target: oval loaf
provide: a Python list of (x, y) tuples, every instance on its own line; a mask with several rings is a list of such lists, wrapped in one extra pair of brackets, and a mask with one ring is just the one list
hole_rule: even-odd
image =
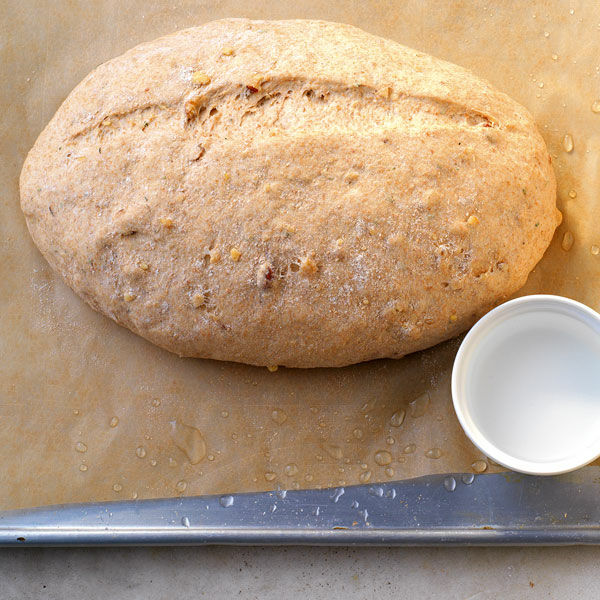
[(21, 174), (21, 202), (33, 240), (55, 270), (94, 308), (147, 339), (179, 355), (292, 367), (338, 366), (381, 357), (399, 357), (456, 335), (472, 324), (476, 318), (521, 287), (549, 244), (561, 216), (555, 205), (555, 179), (546, 147), (527, 110), (466, 70), (346, 25), (317, 21), (253, 21), (232, 19), (210, 23), (140, 45), (94, 70), (70, 94), (30, 151)]

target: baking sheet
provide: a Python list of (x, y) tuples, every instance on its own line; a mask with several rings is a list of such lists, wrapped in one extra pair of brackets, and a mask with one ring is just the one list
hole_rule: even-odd
[[(269, 371), (241, 365), (179, 358), (155, 347), (90, 310), (51, 271), (30, 241), (18, 203), (18, 176), (24, 156), (61, 101), (91, 68), (136, 44), (179, 29), (228, 15), (261, 18), (319, 18), (348, 22), (472, 69), (530, 108), (551, 151), (558, 179), (558, 204), (565, 218), (549, 250), (522, 293), (545, 292), (566, 295), (599, 309), (600, 254), (593, 254), (600, 245), (600, 115), (591, 109), (600, 96), (600, 7), (590, 2), (535, 2), (531, 3), (316, 1), (294, 4), (272, 0), (249, 3), (230, 0), (215, 2), (39, 2), (14, 0), (0, 5), (0, 145), (0, 182), (3, 191), (0, 248), (0, 438), (4, 459), (0, 464), (3, 509), (64, 503), (348, 485), (483, 468), (482, 458), (462, 434), (451, 407), (449, 380), (457, 339), (398, 361), (376, 361), (342, 369)], [(573, 151), (565, 151), (564, 135), (573, 138)]]

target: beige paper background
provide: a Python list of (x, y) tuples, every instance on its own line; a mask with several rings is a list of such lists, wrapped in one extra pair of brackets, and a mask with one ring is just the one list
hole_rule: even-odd
[[(93, 67), (140, 42), (227, 15), (260, 18), (318, 18), (347, 22), (470, 68), (528, 107), (535, 117), (552, 154), (558, 179), (558, 203), (565, 216), (551, 247), (523, 291), (564, 294), (600, 310), (600, 255), (591, 254), (591, 246), (600, 244), (600, 115), (591, 111), (592, 102), (600, 99), (600, 5), (594, 2), (358, 1), (312, 0), (300, 3), (277, 0), (239, 1), (58, 1), (10, 0), (0, 5), (0, 212), (0, 448), (0, 508), (24, 507), (54, 503), (142, 498), (374, 482), (449, 471), (468, 471), (480, 455), (463, 436), (450, 405), (449, 378), (457, 340), (397, 361), (377, 361), (342, 369), (269, 371), (241, 365), (178, 358), (155, 347), (90, 310), (54, 275), (30, 241), (18, 203), (18, 176), (26, 152), (66, 95)], [(575, 236), (571, 250), (562, 250), (560, 242), (568, 230)], [(408, 414), (401, 426), (393, 427), (390, 415), (403, 410)], [(561, 141), (567, 132), (574, 137), (574, 151), (566, 153)], [(379, 465), (375, 455), (382, 450), (391, 453), (391, 464)], [(442, 450), (440, 459), (425, 456), (433, 447)]]

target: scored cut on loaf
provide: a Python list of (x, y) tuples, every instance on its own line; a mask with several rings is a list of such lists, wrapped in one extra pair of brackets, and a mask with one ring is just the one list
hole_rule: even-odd
[(291, 367), (339, 366), (382, 357), (399, 357), (464, 332), (480, 315), (519, 289), (545, 251), (561, 218), (555, 203), (556, 184), (548, 151), (527, 110), (467, 70), (347, 25), (318, 21), (255, 21), (230, 18), (187, 30), (138, 46), (93, 70), (71, 93), (39, 137), (26, 159), (21, 176), (21, 204), (33, 239), (50, 264), (87, 303), (125, 327), (178, 355)]

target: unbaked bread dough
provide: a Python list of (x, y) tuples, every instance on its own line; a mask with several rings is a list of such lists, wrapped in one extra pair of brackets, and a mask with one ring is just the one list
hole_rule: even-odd
[(182, 31), (139, 46), (95, 69), (67, 98), (27, 156), (21, 175), (21, 203), (32, 237), (48, 261), (91, 306), (153, 342), (180, 355), (293, 367), (338, 366), (381, 357), (398, 357), (452, 337), (469, 327), (476, 318), (520, 288), (548, 245), (561, 218), (555, 204), (555, 181), (549, 154), (526, 109), (464, 69), (346, 25), (317, 21), (256, 21), (229, 19)]

